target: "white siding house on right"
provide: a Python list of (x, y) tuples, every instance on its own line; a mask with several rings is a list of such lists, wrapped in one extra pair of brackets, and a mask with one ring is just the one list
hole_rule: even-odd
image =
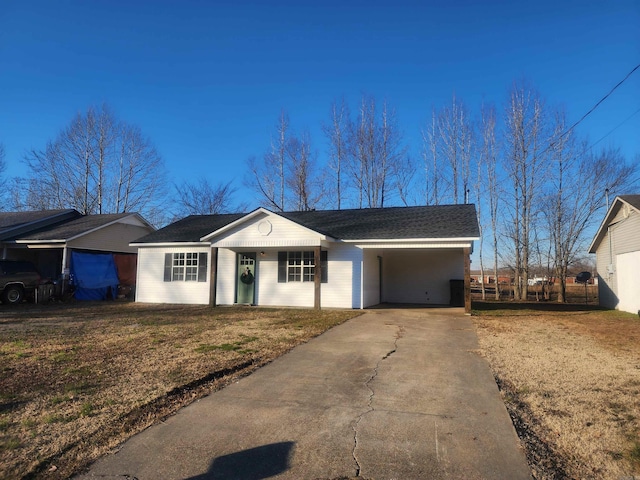
[(640, 195), (623, 195), (616, 198), (607, 213), (589, 249), (589, 253), (595, 253), (597, 262), (599, 301), (601, 306), (608, 308), (634, 313), (640, 312)]

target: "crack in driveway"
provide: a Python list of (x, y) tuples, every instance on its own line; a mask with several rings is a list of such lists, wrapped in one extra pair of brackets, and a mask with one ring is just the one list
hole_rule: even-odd
[(398, 340), (404, 336), (405, 328), (401, 325), (397, 327), (394, 343), (394, 348), (386, 353), (376, 364), (371, 375), (364, 384), (370, 391), (369, 399), (367, 405), (367, 410), (357, 416), (353, 427), (354, 433), (354, 446), (352, 452), (352, 456), (356, 465), (356, 477), (360, 477), (361, 466), (356, 454), (356, 451), (358, 447), (358, 426), (364, 416), (375, 410), (373, 406), (373, 400), (376, 393), (370, 385), (377, 376), (381, 362), (387, 359), (397, 351), (398, 345)]

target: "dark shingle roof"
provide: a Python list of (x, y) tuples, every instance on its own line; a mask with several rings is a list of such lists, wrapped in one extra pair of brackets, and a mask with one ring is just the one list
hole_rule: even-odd
[(45, 210), (43, 211), (10, 212), (0, 212), (0, 231), (9, 228), (13, 228), (22, 225), (35, 222), (47, 218), (69, 211), (70, 210)]
[(132, 215), (132, 213), (122, 213), (118, 214), (104, 214), (88, 215), (51, 227), (47, 227), (21, 235), (14, 240), (67, 240), (105, 225), (109, 224), (114, 221)]
[(621, 195), (620, 198), (624, 201), (628, 203), (636, 209), (640, 211), (640, 195)]
[(342, 240), (390, 239), (479, 237), (475, 205), (465, 204), (463, 205), (448, 205), (342, 210), (314, 211), (282, 213), (282, 216), (311, 229)]
[[(347, 240), (446, 238), (470, 238), (479, 237), (475, 205), (465, 204), (463, 205), (448, 205), (367, 209), (333, 210), (277, 213), (281, 216), (310, 229), (338, 239)], [(190, 216), (139, 239), (134, 243), (197, 242), (203, 237), (243, 217), (246, 214), (226, 214), (220, 215)]]
[(139, 239), (135, 243), (155, 243), (178, 242), (198, 242), (202, 237), (227, 225), (243, 217), (246, 214), (240, 213), (235, 214), (201, 215), (192, 215), (171, 224)]
[(80, 216), (80, 213), (72, 209), (59, 209), (57, 210), (25, 211), (19, 212), (0, 212), (0, 239), (5, 240), (41, 228), (61, 223)]

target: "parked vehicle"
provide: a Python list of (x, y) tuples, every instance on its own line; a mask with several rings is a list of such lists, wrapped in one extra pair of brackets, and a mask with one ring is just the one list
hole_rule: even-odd
[(0, 298), (4, 304), (16, 304), (20, 303), (27, 297), (32, 297), (41, 280), (39, 273), (32, 263), (24, 261), (20, 261), (0, 260)]

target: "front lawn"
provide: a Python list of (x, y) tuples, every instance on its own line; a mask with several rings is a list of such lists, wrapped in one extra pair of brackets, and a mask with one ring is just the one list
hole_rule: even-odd
[(0, 304), (0, 478), (67, 478), (129, 437), (188, 404), (271, 361), (296, 346), (362, 312), (331, 310), (270, 309), (239, 307), (229, 308), (102, 302), (59, 305), (22, 305), (12, 308)]
[(517, 304), (476, 303), (474, 315), (482, 353), (489, 361), (508, 409), (524, 445), (535, 478), (604, 478), (609, 479), (632, 478), (640, 474), (640, 321), (637, 315), (580, 306), (543, 303)]

